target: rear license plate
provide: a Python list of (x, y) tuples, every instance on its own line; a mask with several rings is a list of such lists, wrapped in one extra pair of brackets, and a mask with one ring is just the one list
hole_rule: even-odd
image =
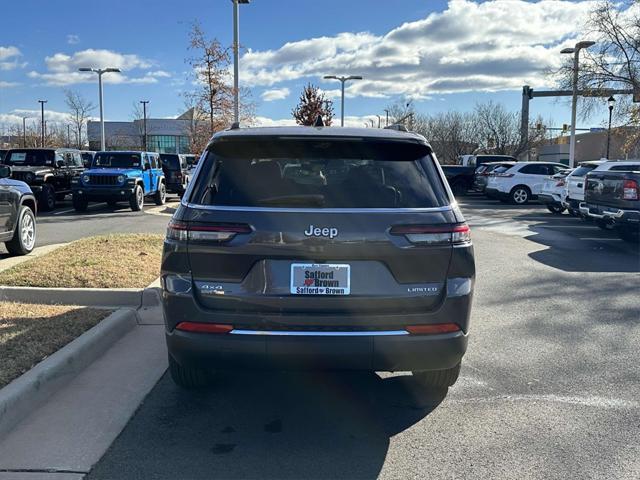
[(291, 274), (290, 293), (297, 295), (350, 295), (350, 265), (346, 264), (303, 264), (295, 263), (291, 265)]

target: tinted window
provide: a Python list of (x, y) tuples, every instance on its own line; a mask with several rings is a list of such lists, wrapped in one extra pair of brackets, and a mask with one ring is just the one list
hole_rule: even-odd
[(101, 152), (96, 154), (93, 165), (96, 167), (119, 168), (141, 168), (141, 154), (137, 153), (117, 153)]
[(640, 164), (636, 165), (620, 165), (611, 167), (610, 170), (615, 171), (636, 171), (640, 170)]
[(5, 159), (5, 164), (17, 166), (41, 166), (52, 165), (55, 157), (54, 151), (50, 150), (12, 150), (7, 155)]
[(178, 155), (166, 154), (161, 154), (160, 157), (163, 168), (169, 170), (180, 170), (180, 161)]
[(392, 142), (345, 140), (292, 140), (225, 141), (214, 144), (208, 154), (195, 186), (191, 201), (195, 203), (231, 206), (243, 206), (305, 208), (416, 208), (448, 205), (448, 199), (428, 147), (423, 145)]
[(550, 170), (547, 165), (533, 164), (529, 164), (521, 168), (519, 172), (524, 174), (541, 175), (546, 175), (550, 174)]
[(571, 175), (573, 177), (582, 177), (584, 176), (591, 171), (596, 168), (597, 165), (582, 165), (575, 169)]

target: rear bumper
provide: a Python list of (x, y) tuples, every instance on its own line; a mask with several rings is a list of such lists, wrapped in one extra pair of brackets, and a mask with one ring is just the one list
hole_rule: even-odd
[[(317, 369), (383, 371), (439, 370), (453, 367), (461, 361), (467, 347), (472, 291), (461, 292), (445, 298), (440, 307), (434, 312), (387, 315), (363, 314), (313, 315), (310, 324), (310, 316), (305, 314), (267, 315), (256, 313), (237, 313), (202, 309), (191, 295), (175, 295), (163, 290), (163, 299), (167, 346), (171, 356), (181, 365), (220, 369), (232, 369), (236, 368), (261, 369), (265, 368), (310, 370)], [(224, 334), (184, 332), (173, 328), (180, 321), (228, 324), (234, 326), (233, 332)], [(458, 332), (429, 335), (414, 335), (407, 332), (405, 326), (456, 322), (462, 329)], [(345, 325), (355, 326), (349, 330), (339, 327)]]
[(310, 333), (304, 336), (251, 334), (209, 334), (174, 331), (165, 334), (169, 353), (181, 365), (197, 366), (201, 368), (222, 369), (242, 368), (253, 369), (314, 370), (318, 369), (382, 371), (439, 370), (453, 367), (460, 362), (466, 350), (468, 338), (463, 332), (435, 335), (407, 335), (315, 336)]
[(640, 210), (619, 209), (619, 208), (593, 204), (581, 203), (579, 207), (580, 214), (593, 218), (607, 220), (617, 225), (631, 226), (633, 227), (640, 228)]
[(561, 199), (559, 195), (544, 193), (538, 195), (538, 198), (539, 202), (545, 205), (554, 206), (560, 207), (563, 206)]
[(567, 197), (564, 201), (566, 207), (576, 211), (579, 210), (581, 203), (583, 203), (582, 201), (575, 199), (574, 199)]
[(182, 183), (176, 182), (168, 182), (167, 180), (166, 184), (167, 192), (172, 193), (176, 193), (180, 194), (184, 193), (185, 189), (184, 185)]

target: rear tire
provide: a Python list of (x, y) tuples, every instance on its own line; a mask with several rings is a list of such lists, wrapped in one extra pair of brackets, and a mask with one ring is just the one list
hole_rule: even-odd
[(79, 212), (83, 212), (87, 210), (88, 206), (88, 201), (86, 198), (73, 195), (72, 199), (72, 203), (75, 210), (75, 211)]
[(510, 203), (517, 205), (526, 205), (529, 201), (531, 197), (531, 193), (527, 186), (517, 186), (512, 189), (509, 196)]
[(459, 362), (455, 367), (445, 370), (423, 371), (416, 371), (412, 372), (415, 379), (422, 385), (428, 388), (438, 389), (447, 388), (455, 384), (459, 375), (461, 365)]
[(556, 214), (560, 214), (564, 212), (565, 208), (560, 206), (548, 205), (547, 208), (551, 213)]
[(39, 197), (39, 208), (43, 211), (51, 211), (55, 209), (56, 203), (56, 195), (55, 190), (52, 185), (46, 183), (43, 187)]
[(142, 210), (144, 203), (144, 193), (140, 185), (136, 185), (132, 194), (130, 197), (129, 201), (132, 211), (138, 211)]
[(169, 369), (172, 379), (176, 385), (186, 389), (193, 389), (205, 387), (210, 383), (210, 375), (208, 371), (202, 369), (186, 367), (182, 366), (173, 359), (170, 353), (168, 357), (169, 361)]
[(165, 204), (166, 200), (166, 186), (164, 182), (161, 182), (154, 196), (154, 200), (156, 204), (160, 206)]
[(33, 211), (28, 207), (24, 205), (19, 208), (18, 221), (12, 239), (5, 243), (7, 251), (12, 255), (18, 256), (30, 254), (35, 245), (36, 237), (36, 220)]

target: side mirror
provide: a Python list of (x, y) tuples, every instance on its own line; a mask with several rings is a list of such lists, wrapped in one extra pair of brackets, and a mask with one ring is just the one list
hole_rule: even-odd
[(7, 165), (0, 165), (0, 178), (7, 178), (11, 177), (11, 167)]

